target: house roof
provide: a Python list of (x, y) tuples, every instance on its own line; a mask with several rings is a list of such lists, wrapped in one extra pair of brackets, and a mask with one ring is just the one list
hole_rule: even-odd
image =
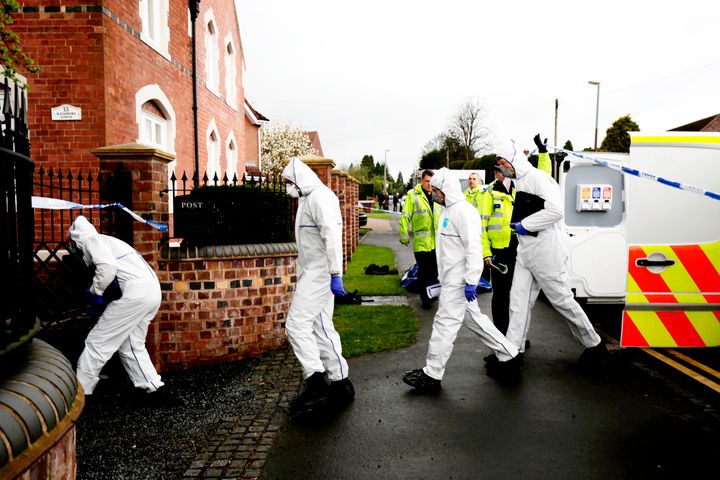
[(715, 115), (711, 116), (704, 119), (698, 120), (688, 124), (674, 128), (668, 131), (679, 131), (702, 132), (720, 132), (720, 113)]
[(316, 131), (307, 131), (306, 133), (310, 139), (311, 145), (320, 157), (324, 156), (318, 132)]
[(259, 125), (270, 120), (256, 110), (249, 102), (246, 97), (244, 100), (245, 108), (245, 112), (248, 117), (254, 125)]

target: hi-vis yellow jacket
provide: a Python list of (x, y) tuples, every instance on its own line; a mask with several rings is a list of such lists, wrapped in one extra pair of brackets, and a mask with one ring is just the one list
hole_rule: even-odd
[(414, 189), (408, 192), (399, 220), (400, 240), (409, 240), (409, 226), (412, 222), (413, 240), (413, 251), (431, 251), (435, 249), (435, 238), (437, 223), (440, 211), (440, 206), (435, 207), (434, 201), (431, 205), (422, 189), (422, 185), (418, 184)]
[(547, 173), (552, 176), (552, 166), (550, 157), (548, 152), (543, 153), (538, 153), (538, 166), (537, 168)]
[(464, 192), (466, 200), (470, 203), (480, 212), (482, 207), (483, 197), (486, 188), (487, 187), (483, 185), (476, 188), (475, 191), (471, 191), (469, 188)]
[(495, 249), (507, 248), (510, 245), (511, 235), (515, 235), (511, 228), (510, 224), (516, 191), (513, 183), (509, 193), (501, 182), (494, 181), (490, 183), (482, 196), (482, 207), (480, 211), (482, 222), (482, 235), (483, 257), (487, 257), (492, 256), (491, 247)]

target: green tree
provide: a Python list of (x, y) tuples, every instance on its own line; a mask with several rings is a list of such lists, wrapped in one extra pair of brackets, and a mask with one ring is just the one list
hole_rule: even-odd
[(0, 68), (2, 68), (2, 75), (8, 78), (24, 88), (28, 86), (17, 75), (17, 71), (18, 67), (22, 67), (31, 73), (38, 73), (42, 70), (28, 55), (24, 53), (20, 44), (20, 38), (8, 27), (14, 23), (11, 14), (19, 9), (19, 3), (15, 0), (2, 0), (0, 3)]
[(563, 147), (566, 150), (573, 151), (573, 146), (570, 140), (567, 140)]
[(623, 152), (628, 153), (629, 151), (631, 140), (628, 132), (633, 131), (639, 131), (641, 127), (631, 119), (629, 114), (619, 118), (606, 131), (606, 135), (600, 146), (599, 151), (610, 152)]
[(372, 155), (364, 155), (362, 158), (361, 163), (361, 167), (365, 168), (369, 171), (373, 170), (375, 166), (374, 159)]

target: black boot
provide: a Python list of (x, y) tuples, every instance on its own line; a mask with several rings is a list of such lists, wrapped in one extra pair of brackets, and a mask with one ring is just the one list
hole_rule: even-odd
[(316, 372), (306, 379), (306, 388), (296, 399), (291, 402), (290, 409), (291, 413), (296, 414), (302, 414), (315, 412), (328, 405), (329, 397), (329, 387), (325, 378), (325, 372)]
[(348, 377), (338, 381), (333, 381), (330, 383), (329, 392), (330, 401), (333, 406), (337, 408), (342, 407), (350, 403), (354, 400), (355, 394), (354, 388)]
[(523, 353), (518, 353), (515, 357), (507, 361), (502, 362), (498, 360), (498, 361), (486, 364), (487, 371), (487, 375), (500, 381), (516, 380), (520, 377), (520, 373), (523, 363)]
[(423, 369), (416, 369), (404, 373), (402, 379), (403, 382), (421, 392), (438, 392), (441, 388), (441, 381), (433, 378), (424, 373)]
[(592, 372), (597, 372), (607, 365), (610, 355), (605, 344), (601, 341), (597, 346), (586, 348), (577, 361), (575, 365), (583, 371)]

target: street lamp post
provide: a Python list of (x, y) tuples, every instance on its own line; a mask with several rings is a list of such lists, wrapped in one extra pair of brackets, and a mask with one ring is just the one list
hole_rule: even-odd
[(596, 112), (595, 129), (594, 150), (597, 150), (598, 128), (599, 105), (599, 101), (600, 83), (599, 81), (588, 81), (588, 83), (597, 87), (596, 104)]

